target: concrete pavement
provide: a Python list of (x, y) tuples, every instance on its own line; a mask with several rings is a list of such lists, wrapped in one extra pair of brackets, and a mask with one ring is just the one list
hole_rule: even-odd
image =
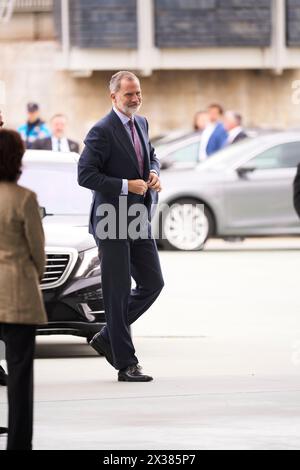
[[(35, 427), (34, 448), (39, 449), (300, 449), (300, 305), (298, 281), (300, 258), (300, 243), (298, 239), (276, 239), (272, 240), (254, 240), (241, 244), (230, 244), (217, 241), (211, 242), (203, 253), (160, 253), (166, 282), (163, 295), (148, 313), (134, 327), (136, 349), (145, 371), (154, 375), (156, 381), (146, 384), (117, 383), (115, 371), (102, 358), (98, 357), (82, 339), (65, 337), (39, 338), (36, 364)], [(0, 424), (5, 424), (6, 404), (5, 390), (0, 388)], [(0, 448), (4, 447), (5, 439), (0, 437)]]

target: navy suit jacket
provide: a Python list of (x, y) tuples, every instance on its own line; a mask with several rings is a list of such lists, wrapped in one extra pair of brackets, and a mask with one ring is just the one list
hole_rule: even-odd
[(244, 131), (241, 131), (234, 139), (232, 142), (232, 144), (239, 142), (249, 137), (248, 136)]
[(208, 142), (206, 149), (206, 152), (208, 156), (209, 156), (221, 149), (225, 144), (228, 137), (228, 135), (222, 123), (218, 123)]
[(152, 207), (158, 200), (158, 193), (153, 190), (148, 190), (145, 197), (131, 193), (126, 196), (121, 196), (122, 180), (143, 179), (148, 182), (150, 170), (155, 170), (159, 175), (160, 167), (159, 161), (150, 142), (148, 134), (148, 123), (144, 117), (136, 116), (134, 122), (144, 150), (144, 174), (141, 176), (138, 162), (132, 141), (116, 113), (112, 111), (98, 122), (94, 126), (89, 132), (84, 142), (85, 146), (80, 158), (78, 166), (78, 184), (93, 191), (93, 199), (90, 213), (89, 232), (93, 234), (98, 245), (100, 241), (96, 236), (96, 227), (101, 218), (96, 212), (98, 207), (102, 204), (112, 204), (116, 210), (117, 222), (119, 215), (119, 197), (126, 198), (128, 208), (137, 203), (146, 205), (149, 220), (151, 219)]

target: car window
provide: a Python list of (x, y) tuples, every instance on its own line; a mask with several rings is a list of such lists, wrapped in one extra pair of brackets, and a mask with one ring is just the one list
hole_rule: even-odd
[(197, 162), (199, 159), (200, 142), (198, 141), (193, 143), (177, 149), (169, 154), (168, 157), (172, 162)]
[(294, 168), (298, 166), (300, 162), (300, 142), (291, 142), (275, 146), (260, 154), (255, 157), (248, 162), (247, 166), (255, 167), (257, 169), (265, 169)]
[(258, 137), (254, 139), (246, 139), (232, 145), (227, 146), (214, 154), (209, 158), (203, 162), (199, 163), (197, 169), (198, 171), (207, 170), (225, 170), (237, 164), (239, 160), (242, 160), (244, 155), (251, 154), (261, 145), (268, 142), (268, 138), (262, 137)]

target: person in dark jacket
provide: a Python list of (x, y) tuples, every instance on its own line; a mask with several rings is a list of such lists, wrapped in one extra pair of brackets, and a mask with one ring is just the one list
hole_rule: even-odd
[(0, 291), (0, 336), (6, 347), (6, 359), (8, 371), (7, 386), (9, 411), (8, 418), (8, 429), (7, 450), (30, 450), (32, 446), (33, 414), (33, 369), (36, 325), (47, 322), (47, 318), (39, 285), (44, 273), (45, 259), (44, 236), (38, 202), (34, 193), (30, 190), (19, 185), (18, 180), (21, 173), (22, 159), (25, 149), (20, 135), (16, 131), (3, 129), (0, 133)]
[(39, 139), (33, 143), (32, 148), (35, 149), (46, 150), (50, 150), (60, 152), (74, 152), (79, 153), (79, 144), (72, 140), (67, 138), (66, 135), (67, 117), (62, 114), (57, 114), (52, 117), (51, 122), (51, 126), (52, 136), (43, 139)]
[(248, 137), (248, 136), (245, 132), (242, 127), (242, 115), (234, 111), (228, 111), (225, 113), (224, 122), (224, 126), (226, 130), (228, 133), (228, 137), (226, 143), (225, 141), (225, 145), (230, 145), (238, 142)]
[[(90, 344), (96, 351), (104, 354), (108, 362), (118, 370), (118, 381), (137, 382), (151, 382), (153, 378), (143, 373), (135, 352), (130, 326), (146, 312), (159, 296), (164, 285), (156, 243), (151, 234), (151, 213), (158, 200), (158, 194), (161, 190), (159, 161), (149, 139), (147, 119), (137, 114), (142, 102), (141, 88), (139, 78), (130, 71), (121, 71), (112, 76), (110, 83), (110, 89), (113, 108), (110, 113), (95, 124), (85, 139), (85, 147), (81, 155), (78, 166), (78, 184), (93, 191), (93, 200), (90, 215), (90, 231), (93, 235), (98, 246), (101, 263), (102, 286), (107, 325), (91, 339)], [(116, 216), (115, 221), (122, 221), (115, 227), (113, 216), (108, 223), (108, 232), (100, 230), (105, 218), (101, 211), (105, 207), (112, 208)], [(137, 225), (141, 228), (135, 230), (132, 215), (135, 210), (143, 215), (143, 220)], [(131, 277), (136, 281), (136, 288), (131, 289)]]
[(47, 126), (40, 116), (40, 109), (38, 103), (27, 103), (27, 122), (22, 125), (17, 129), (25, 143), (26, 148), (28, 149), (32, 148), (33, 143), (38, 139), (42, 139), (51, 136), (50, 132)]

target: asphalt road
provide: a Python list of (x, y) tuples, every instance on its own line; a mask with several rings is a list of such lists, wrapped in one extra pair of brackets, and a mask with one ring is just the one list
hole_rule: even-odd
[[(200, 253), (182, 253), (160, 252), (166, 286), (159, 300), (138, 322), (133, 329), (138, 356), (145, 370), (155, 377), (154, 382), (145, 384), (117, 383), (115, 371), (80, 339), (63, 337), (38, 338), (35, 382), (35, 429), (34, 448), (39, 449), (300, 449), (300, 304), (299, 287), (300, 239), (282, 239), (250, 240), (243, 243), (210, 242), (205, 251)], [(5, 390), (0, 388), (0, 423), (4, 425), (6, 412)], [(0, 449), (5, 447), (5, 437), (0, 437)]]

